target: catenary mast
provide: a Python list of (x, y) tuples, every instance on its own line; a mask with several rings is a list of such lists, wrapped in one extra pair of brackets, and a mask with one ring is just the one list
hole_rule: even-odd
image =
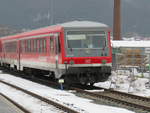
[(114, 20), (112, 21), (114, 21), (113, 26), (113, 40), (121, 40), (121, 0), (114, 0), (114, 16), (113, 14), (114, 18), (113, 16)]

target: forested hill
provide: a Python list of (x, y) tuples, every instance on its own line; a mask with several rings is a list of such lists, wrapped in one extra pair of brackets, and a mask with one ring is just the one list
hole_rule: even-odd
[[(111, 26), (112, 28), (113, 20), (113, 0), (1, 0), (0, 3), (0, 24), (7, 25), (19, 28), (36, 28), (49, 25), (53, 23), (53, 24), (60, 23), (68, 21), (77, 20), (90, 20), (94, 21), (103, 22)], [(150, 26), (149, 22), (150, 18), (150, 1), (148, 0), (121, 0), (122, 2), (122, 17), (123, 33), (130, 32), (136, 32), (142, 34), (150, 34)], [(52, 20), (52, 17), (54, 21), (50, 21)]]

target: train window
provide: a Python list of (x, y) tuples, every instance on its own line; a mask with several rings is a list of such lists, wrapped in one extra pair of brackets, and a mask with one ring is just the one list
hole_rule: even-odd
[(22, 41), (24, 42), (24, 54), (26, 51), (26, 40)]
[(27, 52), (27, 40), (24, 41), (25, 47), (25, 52)]
[(28, 44), (28, 40), (26, 40), (26, 51), (27, 53), (29, 49), (27, 48), (29, 48)]
[(29, 40), (29, 52), (32, 52), (32, 48), (31, 43), (33, 41)]
[(93, 43), (95, 48), (102, 48), (106, 46), (106, 38), (103, 36), (98, 36), (100, 37), (96, 36), (95, 37), (94, 39), (93, 37)]
[(23, 41), (20, 41), (20, 51), (22, 54), (23, 50)]
[(36, 40), (37, 46), (37, 52), (39, 52), (39, 39)]
[(27, 40), (27, 52), (30, 52), (31, 45), (30, 44), (30, 40)]
[(21, 44), (22, 48), (22, 52), (26, 52), (26, 40), (21, 41), (22, 43)]
[(22, 41), (20, 41), (20, 53), (22, 53)]
[(13, 48), (12, 52), (16, 52), (17, 48), (17, 42), (13, 42), (12, 44), (12, 48)]
[(58, 53), (62, 52), (61, 51), (60, 41), (60, 37), (58, 37)]
[(31, 41), (31, 52), (33, 52), (33, 38)]
[(38, 39), (38, 51), (40, 54), (41, 50), (41, 41), (42, 40)]
[(29, 52), (32, 52), (32, 40), (28, 41), (30, 42), (29, 45), (30, 45)]
[(53, 53), (54, 51), (54, 37), (50, 37), (50, 52)]
[(43, 46), (43, 51), (45, 54), (47, 49), (46, 46), (46, 39), (44, 39)]
[(66, 41), (68, 45), (68, 48), (79, 48), (77, 49), (83, 48), (81, 49), (86, 48), (100, 48), (98, 49), (105, 47), (106, 39), (107, 38), (105, 32), (103, 31), (68, 31), (67, 34), (67, 41)]
[(33, 52), (37, 52), (37, 40), (35, 38), (33, 41)]
[(28, 52), (32, 52), (32, 41), (30, 40), (26, 40), (26, 50), (24, 51)]
[(29, 52), (29, 40), (26, 41), (26, 45), (27, 51), (25, 52)]
[(47, 48), (46, 47), (46, 39), (41, 38), (39, 39), (27, 40), (27, 42), (26, 46), (27, 44), (26, 48), (26, 52), (37, 52), (42, 53), (46, 52)]
[(42, 53), (43, 51), (43, 39), (39, 39), (39, 52)]
[(17, 42), (8, 42), (4, 44), (4, 48), (6, 52), (16, 52), (17, 48)]

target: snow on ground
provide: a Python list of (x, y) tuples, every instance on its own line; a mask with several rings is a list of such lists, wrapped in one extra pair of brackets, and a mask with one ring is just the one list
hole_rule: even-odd
[[(112, 74), (109, 81), (104, 82), (100, 83), (96, 83), (95, 86), (103, 87), (107, 88), (111, 88), (110, 87), (114, 89), (115, 90), (121, 91), (124, 92), (130, 93), (141, 96), (150, 97), (150, 89), (146, 88), (145, 84), (149, 82), (148, 73), (144, 73), (142, 79), (141, 76), (143, 74), (136, 72), (138, 71), (134, 70), (134, 73), (130, 73), (127, 71), (121, 70), (117, 72), (112, 72)], [(134, 76), (131, 75), (133, 74)]]
[[(0, 80), (1, 79), (5, 81), (16, 85), (25, 89), (27, 89), (42, 96), (46, 97), (57, 102), (64, 104), (69, 107), (79, 111), (79, 112), (84, 113), (121, 113), (134, 113), (130, 111), (122, 108), (113, 107), (102, 105), (92, 103), (92, 100), (86, 99), (79, 97), (78, 97), (72, 93), (71, 92), (54, 89), (52, 88), (37, 84), (27, 80), (12, 76), (8, 74), (2, 74), (1, 72), (0, 76)], [(26, 108), (27, 106), (30, 110), (35, 111), (36, 109), (36, 113), (40, 113), (38, 109), (42, 108), (39, 106), (42, 103), (35, 100), (29, 98), (32, 98), (24, 95), (16, 91), (10, 90), (10, 88), (5, 86), (1, 84), (0, 85), (0, 92), (1, 92), (8, 95), (12, 98), (16, 100), (23, 105), (25, 105)], [(30, 105), (29, 103), (28, 99), (29, 101), (30, 99)], [(41, 113), (46, 113), (45, 111)], [(22, 95), (21, 97), (19, 96)], [(23, 100), (22, 98), (23, 95)], [(51, 109), (50, 111), (52, 112)]]
[(43, 102), (28, 95), (20, 91), (14, 89), (8, 86), (3, 84), (4, 83), (0, 83), (0, 92), (1, 92), (7, 96), (7, 97), (12, 98), (16, 102), (21, 105), (23, 106), (33, 113), (62, 113), (62, 111), (58, 109), (53, 106), (49, 105), (48, 104)]

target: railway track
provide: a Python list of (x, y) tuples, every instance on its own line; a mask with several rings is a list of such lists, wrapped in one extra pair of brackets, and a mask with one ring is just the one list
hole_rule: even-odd
[[(89, 98), (100, 102), (97, 103), (104, 104), (105, 104), (113, 106), (117, 106), (129, 109), (130, 110), (140, 113), (149, 113), (150, 111), (150, 98), (143, 97), (135, 95), (122, 92), (116, 91), (110, 89), (106, 89), (98, 87), (92, 86), (94, 87), (88, 86), (84, 86), (84, 89), (82, 89), (74, 87), (70, 88), (73, 90), (76, 90), (76, 92), (81, 94), (84, 95), (83, 97)], [(44, 85), (52, 87), (59, 87), (57, 83), (56, 82), (52, 82), (48, 80), (38, 79), (40, 78), (35, 78), (33, 79), (29, 79), (32, 81), (37, 82)], [(101, 92), (102, 91), (96, 92), (91, 92), (83, 90), (86, 88), (87, 89), (97, 89), (102, 90), (102, 89), (105, 91)]]
[(77, 88), (72, 88), (78, 93), (84, 94), (84, 96), (88, 97), (86, 98), (90, 98), (93, 99), (97, 101), (101, 101), (106, 104), (111, 105), (113, 105), (129, 109), (130, 110), (140, 113), (149, 113), (150, 111), (150, 98), (143, 97), (130, 94), (117, 91), (110, 90), (108, 89), (104, 89), (104, 91), (96, 92), (90, 92)]
[(0, 93), (0, 95), (6, 99), (13, 104), (23, 112), (26, 113), (31, 113), (31, 112), (19, 104), (14, 101), (10, 98), (2, 93)]
[[(25, 93), (29, 95), (42, 101), (50, 105), (56, 106), (55, 107), (60, 109), (65, 112), (70, 113), (79, 113), (79, 112), (74, 110), (74, 109), (69, 108), (63, 105), (53, 101), (41, 96), (36, 94), (32, 92), (19, 87), (14, 85), (1, 80), (0, 79), (0, 83), (2, 83), (16, 89)], [(29, 112), (24, 112), (27, 113), (31, 113)], [(14, 103), (13, 100), (12, 102)], [(26, 111), (28, 111), (27, 109)]]

